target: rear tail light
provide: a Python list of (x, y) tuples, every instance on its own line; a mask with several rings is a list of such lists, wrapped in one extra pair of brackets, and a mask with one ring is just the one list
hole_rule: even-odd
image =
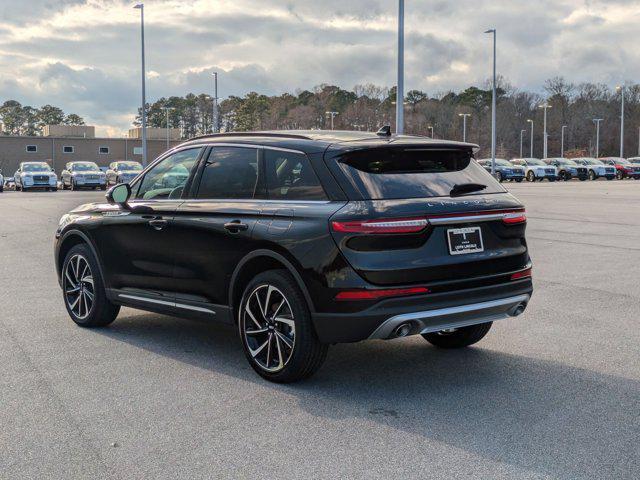
[(506, 213), (502, 219), (503, 223), (511, 225), (516, 224), (526, 223), (527, 219), (524, 211), (518, 211), (514, 212)]
[(354, 290), (341, 292), (336, 295), (335, 299), (339, 301), (377, 300), (382, 298), (397, 297), (430, 293), (426, 287), (412, 287), (410, 288), (389, 289), (379, 290)]
[(426, 228), (429, 222), (426, 218), (405, 218), (401, 219), (368, 220), (364, 221), (349, 221), (345, 222), (335, 221), (331, 222), (333, 230), (337, 232), (346, 233), (402, 234), (415, 233), (420, 232)]
[(528, 268), (528, 269), (518, 272), (515, 273), (511, 275), (511, 281), (517, 280), (525, 278), (531, 278), (532, 276), (532, 268)]

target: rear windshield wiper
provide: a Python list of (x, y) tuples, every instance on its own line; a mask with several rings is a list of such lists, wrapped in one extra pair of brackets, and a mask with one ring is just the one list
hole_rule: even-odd
[(463, 195), (465, 194), (483, 190), (487, 188), (487, 185), (475, 183), (465, 183), (463, 184), (458, 184), (454, 185), (454, 186), (450, 192), (450, 196), (453, 197)]

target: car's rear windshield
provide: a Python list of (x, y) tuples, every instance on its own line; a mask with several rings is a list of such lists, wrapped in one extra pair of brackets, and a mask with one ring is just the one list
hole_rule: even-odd
[(456, 185), (475, 183), (487, 186), (483, 189), (467, 195), (506, 192), (486, 170), (471, 158), (471, 152), (465, 150), (381, 148), (350, 152), (338, 157), (338, 164), (348, 179), (365, 200), (439, 197), (449, 196)]

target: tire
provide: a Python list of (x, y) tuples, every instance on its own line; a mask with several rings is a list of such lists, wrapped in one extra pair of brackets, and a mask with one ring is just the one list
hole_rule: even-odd
[(112, 323), (116, 318), (121, 307), (111, 303), (106, 296), (103, 279), (97, 262), (90, 248), (85, 244), (78, 244), (71, 248), (64, 260), (62, 270), (62, 280), (63, 300), (68, 313), (71, 318), (77, 325), (87, 328), (103, 327)]
[(71, 191), (75, 191), (79, 189), (78, 188), (73, 180), (71, 180), (70, 183), (70, 189)]
[(450, 332), (445, 331), (422, 334), (423, 338), (436, 347), (447, 349), (454, 349), (467, 347), (476, 343), (486, 336), (492, 326), (492, 322), (491, 322), (460, 328)]
[(534, 182), (536, 179), (535, 173), (531, 170), (528, 173), (527, 171), (526, 180), (530, 182)]
[(101, 186), (100, 188), (101, 189), (99, 190), (106, 191), (107, 188), (106, 185), (105, 186)]
[(591, 181), (595, 181), (598, 178), (595, 172), (596, 171), (590, 170), (588, 176)]
[(495, 173), (495, 177), (498, 182), (502, 183), (504, 180), (503, 174), (499, 171)]
[[(306, 379), (315, 373), (322, 365), (327, 355), (328, 345), (320, 342), (315, 332), (306, 300), (294, 279), (287, 270), (270, 270), (257, 275), (245, 288), (238, 310), (238, 330), (246, 357), (253, 369), (261, 376), (267, 380), (278, 383), (290, 383)], [(266, 317), (261, 311), (267, 310)]]
[(616, 174), (616, 178), (619, 180), (623, 180), (624, 178), (624, 174), (619, 171)]

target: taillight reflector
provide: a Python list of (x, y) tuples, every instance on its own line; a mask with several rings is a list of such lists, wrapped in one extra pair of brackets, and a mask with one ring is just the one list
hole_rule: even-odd
[(387, 219), (359, 221), (349, 221), (345, 222), (335, 221), (331, 222), (333, 230), (337, 232), (346, 233), (375, 233), (379, 234), (416, 233), (420, 232), (426, 228), (429, 222), (426, 218), (404, 218), (402, 219)]
[(525, 278), (529, 278), (532, 277), (532, 268), (528, 268), (528, 269), (512, 274), (511, 279), (512, 281)]
[(525, 223), (527, 220), (526, 215), (524, 211), (519, 212), (508, 213), (503, 216), (503, 223), (508, 224), (516, 224)]
[(425, 287), (413, 287), (409, 288), (394, 289), (372, 290), (360, 290), (344, 291), (337, 294), (335, 299), (339, 301), (370, 300), (374, 300), (382, 298), (405, 296), (423, 294), (429, 293), (429, 290)]

